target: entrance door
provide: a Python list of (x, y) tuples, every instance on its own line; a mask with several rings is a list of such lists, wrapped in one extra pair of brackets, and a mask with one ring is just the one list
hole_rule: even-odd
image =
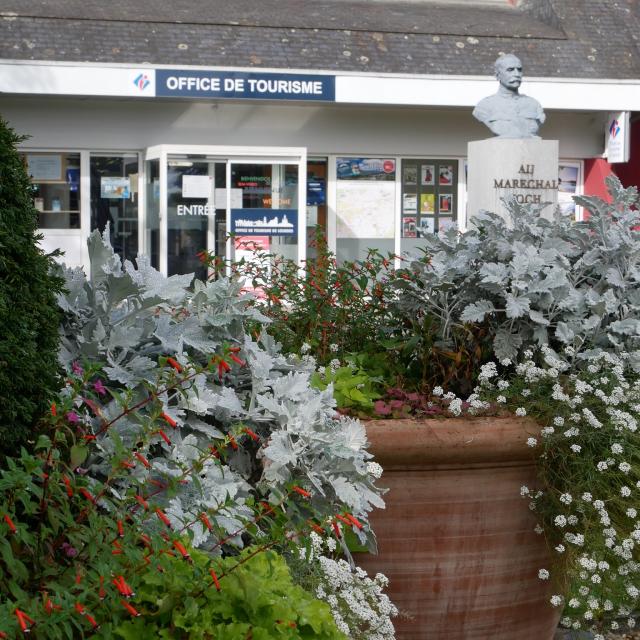
[(161, 145), (147, 150), (146, 175), (147, 180), (144, 252), (152, 257), (152, 264), (168, 275), (196, 272), (197, 277), (204, 279), (207, 274), (198, 254), (205, 250), (228, 262), (242, 258), (249, 259), (256, 249), (296, 260), (301, 266), (305, 258), (306, 149), (212, 147)]

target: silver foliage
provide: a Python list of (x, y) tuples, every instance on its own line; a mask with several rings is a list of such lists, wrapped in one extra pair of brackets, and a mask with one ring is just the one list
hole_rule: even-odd
[(467, 323), (485, 323), (495, 337), (493, 345), (496, 358), (515, 360), (521, 350), (533, 344), (548, 345), (555, 349), (571, 346), (577, 353), (626, 350), (632, 353), (640, 348), (640, 230), (640, 215), (636, 207), (638, 196), (636, 188), (624, 189), (615, 177), (606, 179), (612, 203), (593, 197), (575, 197), (588, 213), (585, 222), (576, 223), (558, 215), (552, 222), (539, 216), (539, 207), (508, 202), (509, 221), (489, 212), (480, 212), (473, 220), (474, 226), (464, 234), (449, 233), (427, 237), (424, 258), (412, 262), (415, 281), (404, 280), (398, 283), (401, 293), (398, 303), (403, 313), (428, 315), (437, 318), (441, 341), (451, 342), (453, 332)]
[[(60, 360), (68, 372), (74, 363), (100, 363), (110, 389), (126, 396), (130, 406), (147, 397), (149, 385), (156, 383), (163, 373), (158, 358), (171, 355), (188, 370), (191, 363), (205, 365), (223, 345), (237, 346), (246, 366), (234, 366), (220, 381), (215, 371), (210, 375), (201, 374), (173, 390), (157, 395), (162, 410), (177, 422), (178, 428), (170, 431), (171, 447), (157, 435), (142, 453), (151, 461), (149, 470), (138, 464), (131, 477), (137, 482), (178, 479), (207, 446), (231, 434), (242, 444), (237, 452), (231, 451), (226, 464), (208, 462), (189, 484), (177, 486), (165, 505), (170, 518), (182, 524), (195, 521), (205, 508), (220, 508), (214, 519), (231, 534), (251, 514), (245, 503), (252, 496), (278, 499), (293, 482), (312, 492), (312, 505), (316, 515), (329, 517), (348, 509), (363, 523), (373, 506), (384, 506), (380, 494), (367, 470), (365, 462), (371, 458), (362, 424), (337, 415), (331, 391), (316, 391), (309, 386), (310, 367), (282, 356), (277, 345), (264, 333), (256, 340), (247, 332), (247, 322), (263, 324), (267, 322), (241, 292), (241, 285), (234, 280), (194, 281), (192, 276), (163, 277), (144, 259), (122, 265), (109, 244), (108, 235), (94, 232), (89, 239), (91, 262), (90, 279), (77, 270), (66, 270), (67, 287), (59, 302), (64, 314)], [(108, 474), (109, 458), (138, 441), (142, 422), (123, 417), (97, 439), (95, 452), (88, 462), (92, 474)], [(215, 542), (199, 523), (191, 526), (197, 543), (205, 546)], [(102, 411), (111, 420), (121, 412), (121, 403), (111, 399)], [(310, 514), (291, 508), (289, 518), (302, 522)], [(245, 426), (260, 435), (260, 443), (254, 443), (241, 431)], [(367, 525), (361, 538), (373, 545), (373, 537)], [(124, 495), (128, 486), (116, 487)], [(100, 422), (96, 419), (92, 428), (97, 431)]]

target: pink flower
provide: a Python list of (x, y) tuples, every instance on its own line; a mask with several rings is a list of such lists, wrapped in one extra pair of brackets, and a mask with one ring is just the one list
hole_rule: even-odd
[(100, 395), (105, 395), (106, 393), (106, 389), (100, 379), (96, 380), (96, 381), (93, 386), (95, 391)]
[(79, 416), (73, 411), (71, 411), (66, 414), (66, 418), (69, 423), (78, 423), (79, 421)]
[(83, 375), (84, 371), (80, 365), (77, 361), (72, 362), (72, 367), (73, 373), (79, 376)]

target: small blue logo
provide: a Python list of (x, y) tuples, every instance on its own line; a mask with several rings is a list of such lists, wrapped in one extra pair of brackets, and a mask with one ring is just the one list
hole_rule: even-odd
[(147, 75), (143, 73), (141, 73), (135, 78), (134, 82), (135, 86), (137, 86), (140, 90), (144, 90), (150, 83), (150, 81)]
[(611, 124), (609, 128), (610, 137), (615, 139), (620, 132), (621, 129), (617, 120), (618, 119), (614, 119)]

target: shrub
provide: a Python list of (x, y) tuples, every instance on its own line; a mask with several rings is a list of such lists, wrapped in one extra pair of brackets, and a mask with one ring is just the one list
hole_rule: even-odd
[(45, 254), (37, 245), (37, 213), (32, 202), (32, 187), (23, 162), (15, 148), (23, 139), (0, 118), (0, 388), (3, 392), (0, 407), (0, 448), (6, 453), (14, 451), (29, 437), (35, 422), (44, 411), (50, 399), (59, 387), (57, 356), (59, 315), (55, 296), (61, 287), (61, 279), (52, 275), (53, 257)]
[(637, 189), (623, 189), (617, 178), (611, 177), (606, 180), (612, 196), (612, 204), (597, 198), (575, 198), (591, 212), (586, 222), (576, 223), (566, 217), (550, 221), (540, 216), (539, 207), (518, 205), (514, 200), (508, 203), (509, 220), (487, 211), (474, 216), (474, 227), (461, 236), (453, 232), (428, 237), (424, 257), (411, 263), (412, 278), (398, 280), (398, 312), (419, 322), (430, 322), (431, 337), (454, 355), (458, 352), (458, 344), (473, 332), (481, 332), (485, 339), (474, 346), (477, 365), (464, 375), (476, 373), (486, 355), (479, 346), (489, 338), (497, 360), (516, 360), (519, 353), (533, 345), (548, 345), (559, 351), (569, 345), (578, 355), (593, 351), (616, 351), (624, 349), (633, 354), (640, 345), (640, 234), (638, 230)]

